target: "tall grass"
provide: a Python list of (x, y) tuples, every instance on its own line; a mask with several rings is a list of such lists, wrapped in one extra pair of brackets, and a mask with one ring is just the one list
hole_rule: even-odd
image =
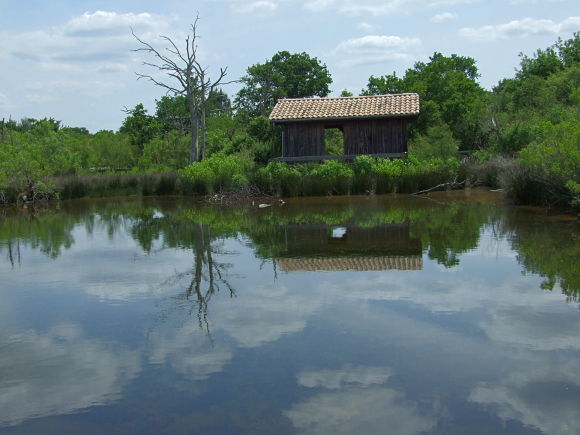
[(181, 181), (176, 173), (168, 173), (150, 174), (147, 173), (143, 174), (113, 174), (91, 175), (73, 175), (54, 178), (54, 188), (61, 199), (71, 199), (85, 197), (98, 197), (115, 196), (138, 195), (169, 195), (181, 193), (183, 187)]
[(261, 189), (267, 192), (287, 196), (303, 196), (337, 194), (356, 194), (373, 192), (380, 193), (411, 193), (453, 180), (459, 173), (459, 162), (455, 159), (444, 160), (440, 159), (419, 160), (412, 158), (404, 160), (392, 159), (379, 159), (368, 156), (358, 156), (351, 165), (337, 161), (331, 160), (318, 165), (290, 165), (282, 163), (270, 163), (258, 171), (256, 182)]

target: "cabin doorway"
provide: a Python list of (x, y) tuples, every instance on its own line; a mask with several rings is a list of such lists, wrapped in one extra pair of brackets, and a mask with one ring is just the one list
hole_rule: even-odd
[(324, 132), (325, 152), (326, 155), (345, 155), (344, 142), (344, 136), (342, 130), (339, 128), (325, 128)]

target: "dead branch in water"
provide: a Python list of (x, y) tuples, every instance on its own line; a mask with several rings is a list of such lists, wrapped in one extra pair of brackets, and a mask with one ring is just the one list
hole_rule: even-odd
[(230, 191), (221, 191), (211, 194), (209, 194), (204, 197), (204, 201), (213, 204), (218, 204), (227, 205), (254, 200), (259, 198), (268, 199), (274, 198), (274, 196), (265, 193), (255, 186), (248, 186), (241, 189)]
[(412, 193), (412, 195), (420, 195), (441, 189), (448, 188), (456, 188), (460, 186), (465, 184), (466, 180), (465, 180), (461, 182), (457, 182), (457, 178), (456, 177), (453, 181), (445, 183), (442, 183), (431, 188), (419, 191)]

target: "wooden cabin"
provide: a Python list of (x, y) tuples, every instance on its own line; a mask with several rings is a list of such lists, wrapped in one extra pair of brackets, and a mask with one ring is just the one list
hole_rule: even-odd
[[(420, 107), (419, 95), (415, 93), (396, 94), (354, 97), (279, 99), (269, 118), (272, 124), (282, 126), (282, 157), (274, 160), (283, 161), (297, 161), (320, 160), (332, 158), (352, 159), (358, 155), (366, 154), (387, 157), (402, 157), (407, 151), (407, 125), (418, 117)], [(344, 142), (344, 156), (328, 156), (325, 147), (325, 129), (336, 128), (342, 131)]]

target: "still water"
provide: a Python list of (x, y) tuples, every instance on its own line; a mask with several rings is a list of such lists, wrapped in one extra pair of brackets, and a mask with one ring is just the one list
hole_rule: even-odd
[(47, 434), (135, 433), (360, 434), (576, 434), (580, 433), (580, 225), (576, 219), (504, 205), (495, 192), (470, 191), (433, 194), (430, 199), (401, 196), (301, 199), (266, 208), (202, 206), (189, 199), (162, 198), (72, 201), (45, 208), (0, 210), (0, 433)]

